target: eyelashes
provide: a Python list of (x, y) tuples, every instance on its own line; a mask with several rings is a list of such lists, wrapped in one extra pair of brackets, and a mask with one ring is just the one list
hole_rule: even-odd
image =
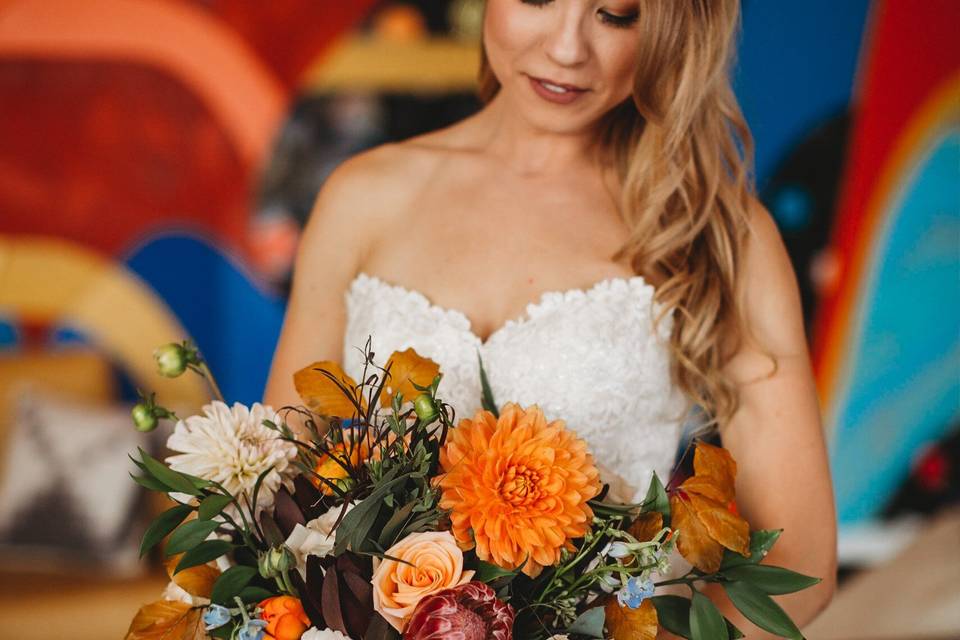
[[(622, 15), (611, 13), (600, 9), (599, 13), (601, 20), (605, 23), (616, 28), (627, 28), (635, 24), (638, 19), (639, 14), (635, 12), (627, 15)], [(519, 0), (524, 4), (541, 8), (553, 1), (551, 0)]]

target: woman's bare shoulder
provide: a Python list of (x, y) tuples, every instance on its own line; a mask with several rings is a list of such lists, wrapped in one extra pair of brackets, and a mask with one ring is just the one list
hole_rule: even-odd
[(412, 192), (416, 190), (418, 177), (423, 175), (429, 158), (416, 148), (403, 143), (390, 142), (374, 147), (359, 153), (342, 162), (328, 177), (322, 186), (319, 199), (353, 211), (353, 215), (376, 216), (386, 209), (385, 204), (392, 201), (403, 200)]

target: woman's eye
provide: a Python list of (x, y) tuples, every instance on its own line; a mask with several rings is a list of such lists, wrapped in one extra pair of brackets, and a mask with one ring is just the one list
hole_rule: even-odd
[(629, 27), (635, 23), (639, 16), (638, 12), (627, 15), (620, 15), (601, 10), (600, 14), (602, 21), (613, 26), (623, 28)]
[[(598, 13), (602, 21), (615, 27), (628, 28), (637, 21), (639, 14), (636, 12), (626, 15), (615, 14), (601, 9)], [(543, 7), (553, 1), (551, 0), (519, 0), (524, 4), (539, 7)]]

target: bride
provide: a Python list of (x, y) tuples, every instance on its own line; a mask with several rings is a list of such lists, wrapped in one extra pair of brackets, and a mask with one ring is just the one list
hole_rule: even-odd
[[(487, 0), (484, 19), (479, 112), (452, 126), (359, 154), (342, 165), (325, 181), (300, 246), (291, 298), (265, 396), (273, 407), (300, 403), (292, 384), (292, 372), (315, 360), (338, 360), (354, 375), (368, 334), (380, 359), (409, 346), (439, 363), (445, 374), (439, 393), (463, 418), (480, 408), (479, 353), (498, 403), (540, 404), (549, 419), (563, 419), (584, 437), (614, 483), (629, 495), (646, 485), (653, 471), (666, 477), (674, 460), (682, 422), (694, 415), (704, 415), (738, 462), (738, 508), (754, 528), (786, 529), (767, 562), (824, 578), (819, 586), (777, 599), (799, 625), (807, 623), (829, 602), (835, 582), (835, 524), (828, 466), (794, 273), (773, 220), (753, 196), (749, 180), (750, 136), (730, 87), (729, 72), (739, 16), (738, 0)], [(751, 638), (767, 637), (743, 618), (719, 590), (706, 590), (724, 614)]]

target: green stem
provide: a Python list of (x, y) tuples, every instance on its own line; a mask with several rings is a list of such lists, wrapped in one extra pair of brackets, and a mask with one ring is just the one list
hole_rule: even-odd
[(239, 596), (235, 596), (234, 599), (237, 603), (239, 607), (240, 613), (243, 619), (244, 624), (247, 624), (249, 621), (249, 616), (246, 610), (246, 608), (243, 602)]
[(201, 360), (197, 367), (198, 372), (205, 378), (213, 393), (216, 399), (224, 403), (224, 397), (206, 361)]

